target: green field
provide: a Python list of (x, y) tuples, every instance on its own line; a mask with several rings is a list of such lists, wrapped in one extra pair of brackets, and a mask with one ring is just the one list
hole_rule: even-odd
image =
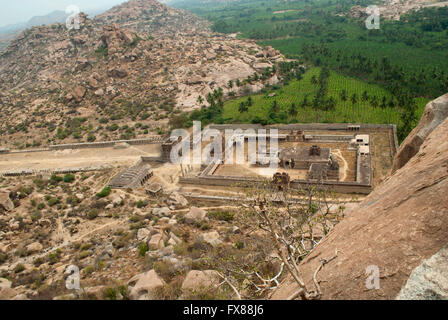
[[(381, 19), (380, 30), (370, 30), (365, 27), (364, 18), (356, 19), (348, 14), (354, 5), (366, 6), (381, 2), (373, 0), (298, 0), (294, 1), (272, 0), (235, 0), (231, 1), (177, 0), (172, 5), (188, 10), (212, 22), (212, 30), (221, 33), (238, 33), (241, 38), (256, 39), (261, 46), (271, 45), (287, 57), (311, 68), (304, 74), (302, 80), (287, 75), (282, 84), (275, 89), (267, 87), (259, 94), (251, 95), (251, 103), (245, 97), (212, 106), (205, 107), (191, 115), (184, 115), (182, 122), (196, 120), (219, 123), (243, 122), (262, 123), (323, 122), (384, 123), (397, 124), (399, 139), (403, 139), (417, 123), (427, 102), (447, 92), (448, 88), (448, 8), (428, 8), (403, 15), (399, 21)], [(332, 70), (325, 86), (310, 79), (319, 76), (321, 66)], [(341, 98), (341, 90), (346, 90), (346, 99)]]
[[(448, 86), (448, 8), (428, 8), (403, 15), (400, 21), (381, 19), (380, 30), (367, 30), (363, 19), (352, 19), (348, 13), (353, 6), (358, 5), (365, 7), (380, 2), (372, 0), (322, 0), (318, 1), (304, 0), (289, 1), (275, 0), (271, 1), (261, 0), (210, 1), (202, 0), (177, 0), (170, 4), (190, 11), (211, 21), (213, 31), (225, 33), (240, 33), (239, 37), (255, 39), (262, 45), (271, 45), (289, 57), (301, 59), (311, 64), (318, 66), (325, 64), (339, 73), (380, 85), (396, 95), (406, 91), (417, 97), (435, 98), (446, 93)], [(325, 54), (303, 54), (304, 46), (316, 46), (325, 49)], [(390, 68), (385, 71), (378, 67), (383, 59), (387, 59)], [(342, 56), (343, 63), (335, 59)], [(353, 56), (361, 58), (353, 60)]]
[[(282, 122), (288, 123), (297, 122), (305, 123), (316, 122), (332, 122), (371, 123), (393, 123), (398, 124), (400, 120), (400, 108), (389, 108), (373, 107), (369, 101), (362, 101), (362, 96), (365, 90), (369, 97), (376, 96), (379, 103), (383, 97), (390, 99), (391, 94), (381, 87), (363, 82), (354, 78), (343, 76), (335, 72), (330, 72), (328, 87), (328, 97), (333, 97), (336, 102), (336, 108), (332, 111), (315, 110), (312, 106), (300, 107), (306, 95), (311, 102), (317, 91), (317, 86), (311, 82), (313, 75), (319, 77), (320, 68), (315, 67), (307, 71), (300, 81), (294, 80), (279, 90), (271, 90), (262, 94), (257, 94), (250, 96), (253, 102), (247, 112), (239, 113), (239, 103), (247, 101), (247, 97), (225, 102), (222, 118), (226, 123), (246, 123), (256, 121), (257, 118), (269, 122), (269, 111), (274, 102), (277, 101), (279, 113)], [(426, 104), (430, 100), (423, 98), (419, 98), (415, 100), (418, 107), (417, 116), (420, 117)], [(294, 102), (297, 107), (297, 115), (293, 116), (288, 111)], [(340, 92), (345, 89), (349, 98), (345, 102), (340, 99)], [(357, 103), (352, 104), (350, 97), (355, 93), (359, 98)], [(268, 96), (275, 92), (275, 97)]]

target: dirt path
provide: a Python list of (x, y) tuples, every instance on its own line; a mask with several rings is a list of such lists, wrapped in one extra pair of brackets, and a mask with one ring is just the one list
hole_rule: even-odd
[(344, 181), (345, 181), (347, 177), (348, 164), (344, 157), (343, 158), (342, 153), (339, 149), (336, 149), (332, 150), (333, 154), (337, 155), (342, 161), (344, 165), (343, 164), (342, 173), (342, 178), (339, 180)]
[(160, 145), (145, 145), (133, 146), (123, 149), (116, 149), (112, 147), (102, 148), (76, 149), (69, 149), (54, 151), (44, 151), (28, 153), (13, 153), (0, 155), (0, 172), (4, 171), (26, 169), (49, 169), (62, 168), (85, 167), (105, 165), (117, 166), (122, 165), (133, 165), (142, 155), (156, 156), (160, 155)]

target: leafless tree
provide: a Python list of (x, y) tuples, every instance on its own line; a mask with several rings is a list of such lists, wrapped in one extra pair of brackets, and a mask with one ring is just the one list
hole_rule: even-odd
[(258, 184), (252, 188), (248, 195), (250, 210), (257, 219), (258, 227), (267, 232), (270, 236), (281, 263), (281, 273), (270, 279), (263, 279), (259, 274), (255, 274), (259, 281), (255, 286), (262, 290), (278, 286), (278, 278), (285, 268), (298, 285), (300, 289), (289, 298), (294, 299), (299, 298), (308, 300), (321, 298), (322, 293), (317, 277), (323, 266), (337, 257), (337, 250), (334, 256), (328, 259), (323, 259), (313, 275), (314, 289), (307, 288), (299, 264), (342, 218), (344, 209), (342, 202), (336, 200), (335, 194), (320, 184), (303, 186), (298, 189), (292, 189), (287, 186), (281, 186), (266, 180), (263, 184)]

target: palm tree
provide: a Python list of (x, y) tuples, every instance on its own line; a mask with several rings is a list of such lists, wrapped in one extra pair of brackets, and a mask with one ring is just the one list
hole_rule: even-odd
[(308, 95), (306, 95), (303, 100), (301, 104), (302, 109), (303, 108), (307, 107), (308, 103)]
[(273, 113), (277, 113), (278, 111), (278, 105), (277, 100), (274, 100), (272, 106), (271, 105), (271, 110)]
[(383, 109), (386, 108), (387, 98), (384, 96), (383, 96), (381, 105), (379, 106)]
[(199, 95), (197, 99), (198, 104), (201, 105), (202, 105), (203, 101), (204, 101), (201, 95)]
[(372, 96), (370, 100), (370, 104), (371, 104), (373, 108), (377, 108), (378, 107), (378, 103), (377, 98), (376, 96)]
[(369, 98), (367, 91), (365, 90), (362, 95), (362, 101), (364, 102), (368, 100)]
[(237, 88), (238, 87), (242, 86), (241, 85), (241, 82), (238, 78), (236, 81)]
[(213, 95), (209, 92), (207, 95), (206, 100), (209, 104), (210, 106), (214, 106), (215, 104), (215, 99), (214, 95)]
[(336, 100), (332, 97), (330, 97), (327, 101), (327, 110), (329, 110), (334, 111), (334, 110), (336, 106)]
[(343, 100), (344, 106), (344, 114), (345, 112), (344, 117), (346, 114), (346, 103), (347, 99), (348, 99), (346, 90), (345, 89), (341, 89), (343, 90), (340, 93), (340, 98), (342, 102)]
[(248, 111), (248, 108), (246, 104), (242, 101), (241, 101), (239, 105), (238, 110), (241, 113), (243, 113)]
[(298, 111), (297, 108), (296, 104), (294, 103), (292, 103), (289, 110), (289, 114), (294, 117), (296, 116)]
[(353, 105), (357, 103), (358, 99), (357, 95), (358, 94), (354, 93), (351, 98), (351, 101)]
[(390, 99), (388, 103), (388, 105), (392, 110), (395, 106), (395, 103), (393, 97), (390, 97)]

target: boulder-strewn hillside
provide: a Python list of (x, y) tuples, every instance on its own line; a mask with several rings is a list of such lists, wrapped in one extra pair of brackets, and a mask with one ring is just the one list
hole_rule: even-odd
[(208, 27), (209, 23), (188, 12), (182, 10), (171, 8), (155, 0), (130, 0), (109, 10), (103, 14), (96, 16), (95, 19), (105, 24), (119, 24), (123, 27), (140, 32), (147, 32), (153, 34), (157, 34), (165, 36), (177, 36), (180, 34), (187, 34), (203, 32), (209, 32)]
[[(448, 244), (448, 205), (446, 199), (448, 188), (448, 121), (446, 117), (426, 138), (416, 154), (401, 168), (388, 178), (357, 207), (347, 212), (346, 218), (332, 230), (329, 234), (302, 263), (303, 274), (311, 287), (313, 274), (322, 259), (327, 259), (333, 256), (336, 248), (339, 253), (337, 258), (326, 265), (319, 274), (319, 278), (323, 293), (323, 299), (395, 299), (402, 288), (407, 285), (400, 297), (425, 298), (448, 298), (446, 270), (443, 266), (446, 251), (439, 251)], [(366, 268), (372, 265), (378, 266), (380, 273), (380, 290), (370, 290), (366, 289)], [(288, 278), (273, 295), (272, 299), (287, 299), (296, 289), (296, 285)], [(448, 110), (446, 95), (429, 104), (420, 125), (416, 128), (423, 128), (435, 104), (439, 110)], [(411, 138), (405, 141), (401, 148), (406, 148), (406, 143), (413, 143)], [(408, 284), (406, 284), (412, 272), (418, 266)], [(421, 262), (430, 258), (428, 262)]]
[(152, 0), (131, 1), (116, 7), (92, 20), (82, 13), (80, 29), (67, 30), (65, 24), (36, 27), (26, 30), (0, 54), (0, 134), (8, 137), (3, 139), (2, 144), (9, 147), (37, 146), (52, 143), (103, 140), (121, 138), (136, 138), (149, 133), (160, 133), (167, 124), (170, 117), (180, 112), (201, 107), (197, 101), (200, 95), (204, 101), (207, 94), (222, 87), (225, 97), (231, 91), (237, 95), (247, 90), (258, 90), (268, 83), (275, 83), (279, 80), (274, 72), (250, 85), (232, 88), (228, 84), (230, 80), (244, 79), (256, 72), (260, 74), (282, 58), (279, 53), (271, 48), (262, 49), (254, 43), (212, 34), (202, 20), (189, 14), (168, 7)]

